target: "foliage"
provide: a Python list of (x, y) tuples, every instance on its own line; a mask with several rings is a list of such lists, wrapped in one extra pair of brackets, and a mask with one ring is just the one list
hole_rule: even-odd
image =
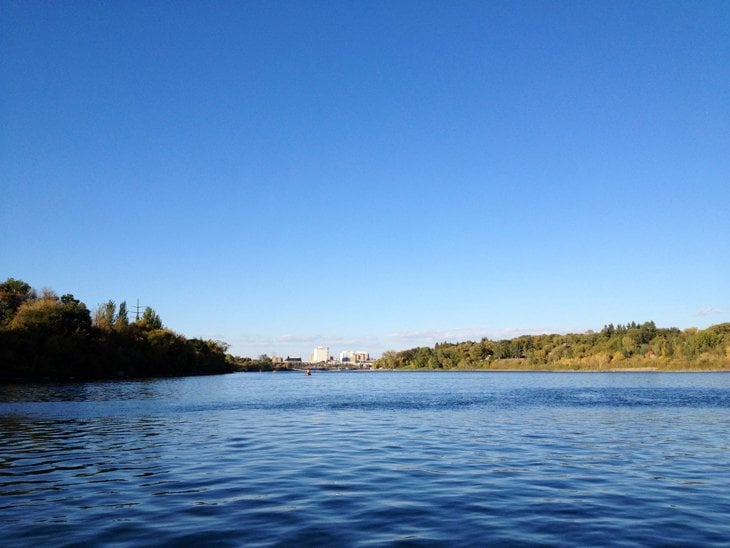
[(36, 294), (29, 284), (23, 281), (9, 278), (4, 282), (0, 284), (0, 326), (9, 323), (20, 306), (25, 302), (36, 298)]
[(105, 331), (112, 331), (114, 328), (116, 316), (116, 303), (112, 300), (106, 301), (106, 303), (99, 305), (95, 311), (93, 322), (94, 326)]
[(163, 325), (160, 316), (149, 306), (145, 308), (145, 309), (141, 318), (136, 323), (140, 327), (147, 329), (162, 329)]
[(127, 310), (126, 301), (120, 303), (118, 311), (114, 321), (114, 328), (119, 331), (125, 330), (129, 325), (128, 314)]
[(437, 344), (434, 348), (421, 347), (399, 352), (387, 352), (373, 365), (378, 368), (393, 369), (401, 368), (430, 369), (564, 369), (571, 370), (660, 369), (730, 369), (730, 323), (715, 325), (703, 330), (691, 329), (681, 331), (676, 328), (658, 328), (653, 321), (640, 324), (634, 322), (624, 325), (607, 325), (598, 333), (523, 336), (512, 339), (493, 341), (485, 338), (478, 342), (448, 343)]
[(59, 298), (51, 290), (43, 290), (41, 298), (24, 282), (10, 278), (0, 286), (0, 304), (3, 316), (0, 325), (0, 381), (120, 378), (212, 374), (236, 371), (236, 367), (228, 360), (226, 342), (189, 339), (163, 327), (159, 315), (149, 307), (139, 322), (129, 324), (126, 303), (122, 302), (118, 308), (112, 299), (96, 308), (93, 318), (84, 304), (68, 293)]
[(9, 323), (10, 328), (16, 330), (33, 330), (50, 333), (65, 334), (88, 330), (91, 325), (90, 315), (84, 304), (77, 300), (71, 295), (65, 295), (63, 301), (47, 294), (41, 299), (26, 301), (19, 307)]
[(258, 358), (254, 359), (246, 357), (229, 356), (230, 361), (238, 371), (256, 372), (271, 371), (281, 371), (290, 370), (287, 364), (279, 363), (274, 363), (270, 357), (266, 355), (260, 355)]

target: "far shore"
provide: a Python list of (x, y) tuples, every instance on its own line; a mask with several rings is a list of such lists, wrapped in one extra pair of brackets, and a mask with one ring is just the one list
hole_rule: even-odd
[[(514, 369), (506, 368), (502, 369), (498, 368), (489, 369), (485, 368), (457, 368), (445, 369), (409, 368), (376, 368), (370, 369), (354, 368), (350, 369), (344, 368), (323, 368), (311, 367), (310, 371), (319, 373), (324, 372), (417, 372), (430, 373), (459, 372), (506, 373), (533, 373), (537, 372), (552, 373), (730, 373), (730, 369), (724, 368), (680, 369), (667, 369), (648, 367), (591, 369), (545, 368), (518, 368)], [(286, 372), (304, 372), (304, 369), (276, 369), (278, 370), (242, 371), (247, 373)]]

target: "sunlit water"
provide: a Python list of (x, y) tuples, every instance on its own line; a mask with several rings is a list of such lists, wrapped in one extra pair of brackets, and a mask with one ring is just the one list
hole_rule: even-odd
[(310, 378), (300, 373), (258, 373), (152, 381), (0, 387), (0, 540), (4, 546), (89, 545), (369, 545), (398, 544), (431, 545), (537, 544), (554, 545), (730, 545), (730, 374), (628, 374), (315, 372)]

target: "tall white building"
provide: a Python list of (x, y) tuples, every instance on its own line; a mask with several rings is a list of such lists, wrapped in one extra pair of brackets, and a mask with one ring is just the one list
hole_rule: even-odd
[(325, 346), (318, 346), (313, 349), (310, 361), (312, 363), (321, 363), (329, 361), (329, 347)]

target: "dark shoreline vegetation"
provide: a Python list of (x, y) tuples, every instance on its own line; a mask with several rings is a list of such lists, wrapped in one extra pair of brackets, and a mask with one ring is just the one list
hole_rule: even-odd
[[(39, 293), (23, 281), (10, 278), (0, 284), (0, 382), (116, 379), (219, 374), (246, 371), (289, 370), (286, 366), (275, 364), (266, 356), (255, 359), (237, 357), (227, 354), (228, 345), (221, 341), (186, 338), (163, 326), (160, 316), (149, 306), (135, 321), (129, 321), (126, 303), (110, 301), (98, 306), (93, 313), (70, 293), (59, 297), (51, 290), (44, 289)], [(495, 342), (485, 338), (478, 342), (445, 343), (396, 352), (390, 351), (374, 362), (373, 369), (438, 370), (517, 370), (608, 371), (651, 370), (666, 371), (697, 370), (730, 371), (730, 322), (703, 329), (657, 328), (653, 322), (633, 323), (625, 325), (607, 325), (599, 333), (524, 336)]]
[(237, 371), (236, 367), (226, 354), (227, 345), (219, 341), (189, 339), (164, 327), (158, 314), (149, 306), (134, 322), (129, 322), (126, 302), (118, 306), (112, 301), (102, 304), (92, 314), (84, 304), (69, 294), (58, 297), (53, 291), (45, 289), (38, 293), (25, 282), (10, 278), (0, 285), (0, 382), (77, 380), (158, 377), (215, 374)]

